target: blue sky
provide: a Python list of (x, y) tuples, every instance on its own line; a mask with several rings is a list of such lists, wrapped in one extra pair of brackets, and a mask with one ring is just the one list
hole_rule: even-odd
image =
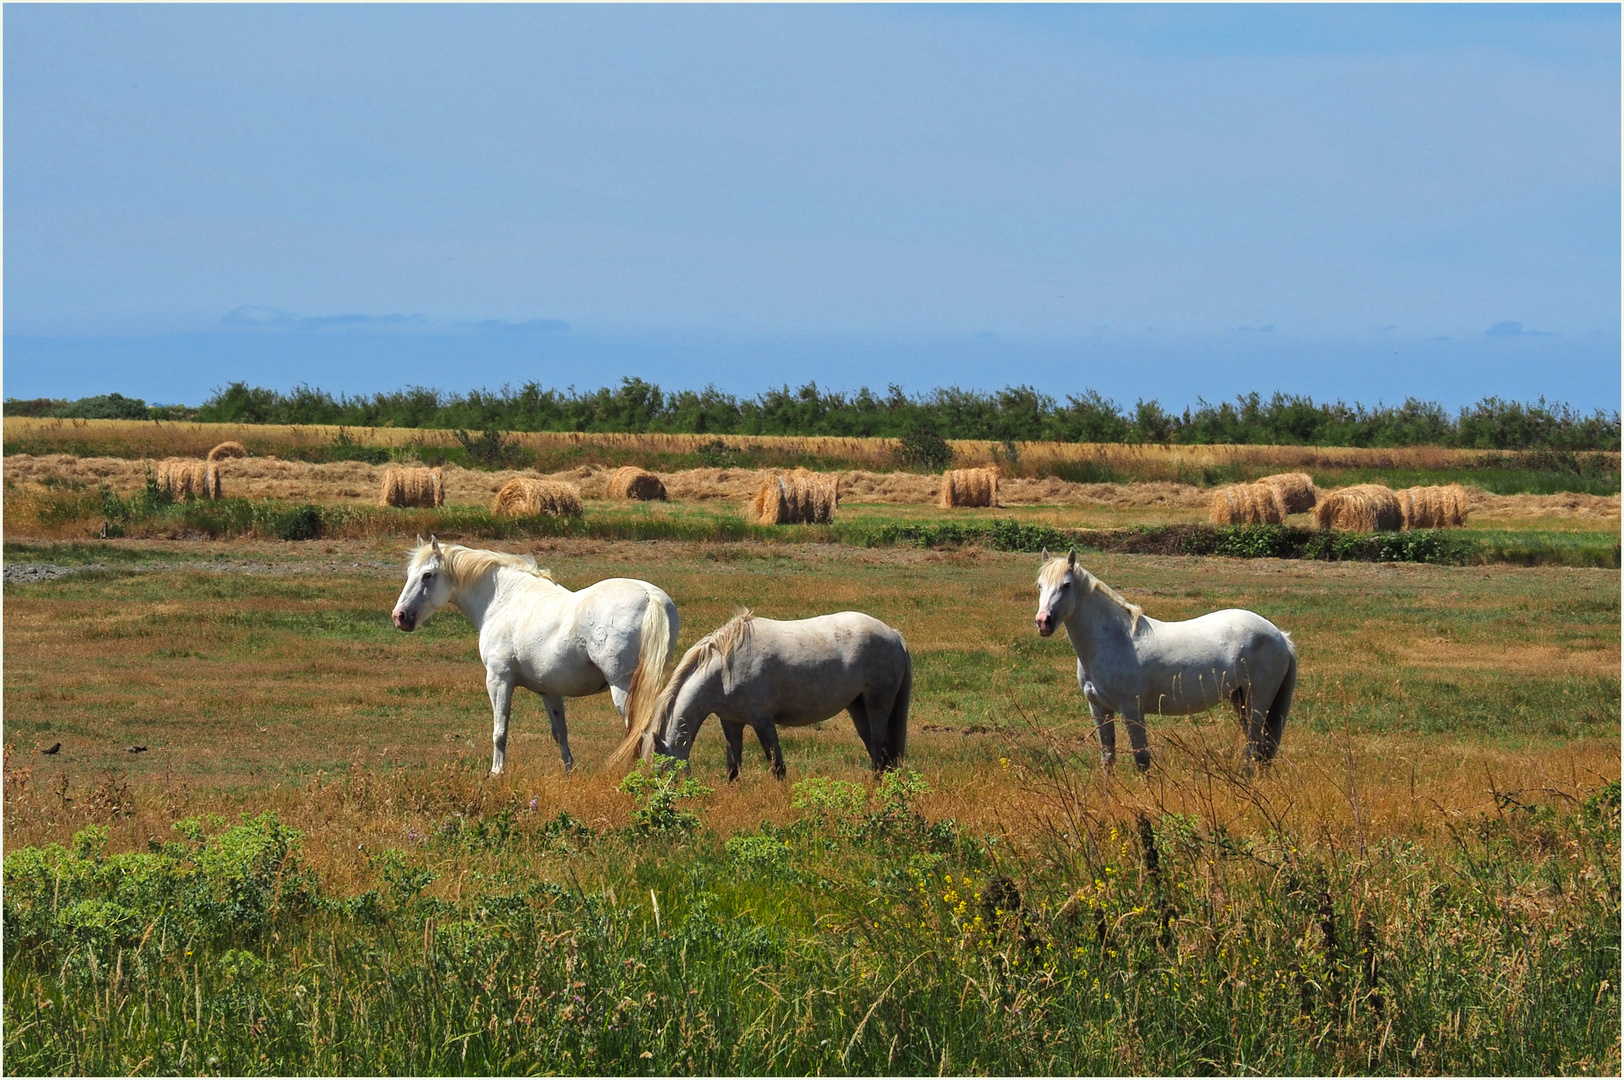
[(813, 379), (832, 387), (1032, 384), (1059, 395), (1090, 389), (1177, 406), (1256, 389), (1392, 403), (1412, 394), (1457, 406), (1490, 394), (1617, 408), (1620, 394), (1620, 30), (1618, 6), (915, 7), (841, 6), (7, 6), (5, 13), (4, 394), (69, 397), (109, 391), (194, 404), (228, 380), (366, 393), (415, 383), (457, 390), (525, 381), (593, 388), (629, 376), (744, 393)]

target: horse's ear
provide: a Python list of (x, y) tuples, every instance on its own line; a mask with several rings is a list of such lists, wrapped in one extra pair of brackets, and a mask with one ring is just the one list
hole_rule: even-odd
[(437, 537), (431, 534), (430, 541), (431, 550), (436, 557), (442, 555), (442, 551), (437, 541)]
[(1067, 562), (1068, 560), (1068, 568), (1076, 568), (1077, 553), (1074, 547), (1068, 551)]
[(1049, 552), (1046, 546), (1042, 549), (1040, 559), (1045, 566), (1050, 560)]
[(419, 549), (424, 546), (424, 540), (421, 534), (417, 534), (416, 539), (416, 545)]

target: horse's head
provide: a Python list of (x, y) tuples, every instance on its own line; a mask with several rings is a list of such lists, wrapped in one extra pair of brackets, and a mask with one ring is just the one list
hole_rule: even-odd
[(402, 631), (411, 632), (451, 599), (452, 587), (445, 571), (444, 553), (433, 536), (426, 546), (420, 537), (408, 565), (406, 583), (392, 612), (393, 623)]
[(1073, 612), (1081, 585), (1079, 575), (1083, 573), (1077, 565), (1075, 548), (1063, 559), (1057, 558), (1050, 560), (1044, 551), (1044, 564), (1037, 579), (1039, 599), (1035, 622), (1038, 633), (1045, 638), (1052, 635), (1058, 626), (1066, 621)]

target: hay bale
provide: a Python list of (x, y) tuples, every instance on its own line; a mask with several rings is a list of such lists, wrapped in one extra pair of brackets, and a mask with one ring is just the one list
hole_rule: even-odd
[(1469, 497), (1461, 485), (1411, 487), (1400, 494), (1404, 529), (1428, 528), (1454, 528), (1464, 526), (1469, 510)]
[(790, 474), (766, 476), (751, 502), (749, 516), (755, 524), (826, 524), (832, 522), (838, 503), (838, 476), (823, 476), (801, 468)]
[(665, 486), (657, 475), (634, 466), (625, 466), (616, 470), (608, 480), (604, 493), (604, 498), (642, 501), (666, 501), (668, 496)]
[(444, 488), (442, 470), (438, 468), (389, 466), (385, 471), (381, 487), (380, 506), (436, 508), (444, 503)]
[(938, 506), (942, 508), (963, 507), (996, 507), (998, 503), (998, 474), (995, 468), (974, 468), (970, 469), (951, 469), (944, 472)]
[(1317, 502), (1317, 492), (1310, 475), (1300, 472), (1276, 474), (1263, 477), (1257, 483), (1270, 486), (1275, 489), (1286, 514), (1305, 512), (1311, 510)]
[(497, 493), (493, 507), (495, 513), (502, 516), (529, 517), (545, 515), (553, 517), (578, 517), (583, 515), (583, 506), (579, 490), (575, 485), (565, 482), (522, 477), (508, 481)]
[(1313, 511), (1316, 526), (1321, 529), (1334, 529), (1365, 532), (1394, 531), (1402, 528), (1404, 520), (1403, 508), (1397, 493), (1381, 485), (1363, 484), (1333, 491), (1321, 498)]
[(243, 458), (248, 456), (247, 449), (238, 441), (226, 441), (217, 445), (210, 450), (206, 458), (207, 462), (214, 462), (232, 458)]
[(1260, 483), (1231, 485), (1217, 489), (1214, 493), (1209, 508), (1209, 519), (1216, 524), (1226, 525), (1247, 524), (1284, 524), (1287, 511), (1277, 488), (1270, 484)]
[(157, 478), (160, 489), (173, 499), (191, 498), (216, 499), (221, 495), (220, 475), (215, 467), (206, 461), (188, 459), (170, 458), (160, 463), (157, 470)]

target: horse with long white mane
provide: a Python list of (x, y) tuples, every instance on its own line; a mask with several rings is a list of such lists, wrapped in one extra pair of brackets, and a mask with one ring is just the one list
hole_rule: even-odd
[(398, 629), (409, 633), (447, 603), (455, 605), (479, 631), (479, 653), (487, 671), (486, 683), (494, 714), (492, 775), (502, 773), (514, 686), (523, 686), (542, 696), (566, 771), (573, 768), (562, 699), (610, 691), (615, 707), (626, 717), (649, 712), (680, 623), (675, 603), (663, 590), (640, 580), (613, 577), (574, 593), (559, 584), (530, 557), (419, 539), (408, 560), (406, 584), (391, 614)]
[(1188, 621), (1162, 622), (1151, 618), (1080, 566), (1074, 549), (1065, 557), (1045, 561), (1038, 577), (1039, 601), (1035, 622), (1039, 635), (1046, 637), (1063, 625), (1078, 659), (1078, 679), (1096, 725), (1106, 766), (1115, 761), (1114, 715), (1120, 714), (1127, 725), (1136, 763), (1142, 770), (1150, 765), (1143, 722), (1145, 715), (1186, 715), (1205, 711), (1227, 700), (1234, 707), (1246, 734), (1248, 759), (1268, 763), (1277, 752), (1292, 701), (1297, 673), (1297, 652), (1290, 636), (1255, 612), (1238, 609), (1221, 610)]
[(745, 724), (753, 728), (776, 777), (786, 775), (776, 727), (811, 725), (847, 710), (877, 772), (895, 766), (905, 754), (912, 675), (911, 657), (899, 632), (861, 612), (845, 612), (797, 621), (766, 620), (744, 611), (687, 650), (647, 714), (633, 712), (630, 733), (610, 762), (628, 763), (639, 748), (645, 757), (656, 752), (686, 761), (699, 728), (712, 713), (718, 716), (726, 739), (729, 780), (738, 777)]

